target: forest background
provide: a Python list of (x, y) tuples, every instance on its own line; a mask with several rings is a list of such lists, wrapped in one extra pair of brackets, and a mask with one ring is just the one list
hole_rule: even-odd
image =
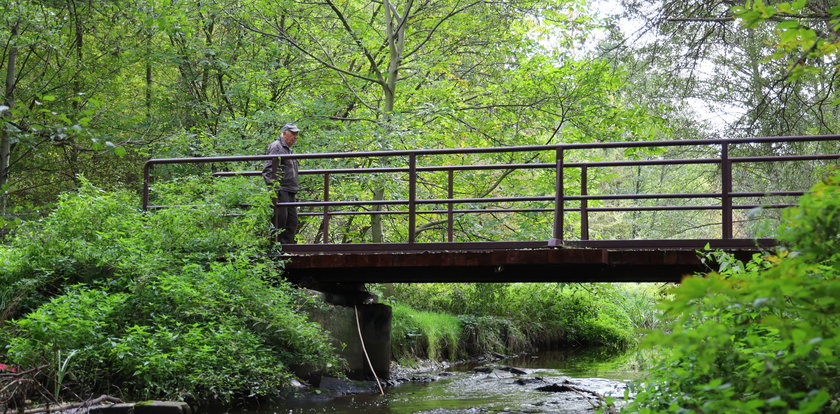
[[(261, 232), (260, 208), (245, 214), (245, 225), (227, 230), (217, 217), (224, 209), (178, 210), (145, 216), (125, 206), (138, 206), (142, 164), (150, 158), (261, 154), (284, 122), (295, 121), (303, 131), (296, 152), (328, 152), (758, 136), (831, 134), (838, 128), (836, 6), (827, 1), (764, 2), (528, 1), (359, 1), (307, 3), (277, 0), (225, 1), (9, 1), (0, 5), (0, 73), (4, 73), (0, 165), (3, 248), (2, 322), (19, 317), (4, 351), (34, 363), (48, 358), (56, 397), (71, 359), (78, 383), (97, 391), (117, 383), (129, 396), (190, 395), (229, 401), (242, 392), (266, 393), (289, 383), (292, 374), (282, 364), (294, 361), (333, 373), (338, 363), (316, 329), (293, 311), (295, 293), (261, 284), (282, 277), (268, 262), (252, 261), (266, 247), (249, 236)], [(158, 184), (161, 200), (179, 201), (214, 197), (207, 181), (177, 180)], [(362, 219), (343, 223), (342, 234), (350, 240), (386, 241), (399, 234), (380, 221)], [(335, 187), (338, 196), (384, 197), (393, 184), (382, 181), (358, 181)], [(492, 299), (508, 287), (469, 288), (450, 286), (437, 295), (457, 305), (469, 294)], [(459, 182), (458, 194), (477, 197), (505, 190), (498, 179)], [(212, 349), (236, 344), (251, 374), (214, 368), (242, 361), (218, 360)], [(813, 168), (770, 172), (763, 180), (797, 184), (823, 170)], [(609, 238), (650, 229), (653, 218), (644, 224), (616, 222), (601, 235)], [(595, 330), (604, 342), (624, 342), (629, 325)], [(476, 237), (493, 222), (462, 222), (463, 237)], [(259, 182), (240, 186), (237, 200), (262, 197)], [(184, 372), (188, 383), (166, 383), (172, 371), (198, 365), (208, 369)], [(169, 319), (158, 311), (175, 302), (186, 311), (181, 319)], [(657, 186), (657, 180), (609, 180), (615, 186)], [(219, 290), (236, 292), (208, 304), (197, 300)], [(317, 238), (317, 222), (308, 222), (301, 237)], [(319, 183), (304, 183), (303, 198), (319, 192)], [(205, 343), (210, 348), (190, 349), (184, 341)], [(50, 340), (63, 338), (64, 354)], [(419, 224), (432, 235), (434, 221)], [(172, 170), (172, 178), (196, 171)], [(119, 319), (134, 309), (130, 322)], [(182, 229), (197, 229), (190, 239)], [(507, 230), (529, 233), (529, 227)]]
[[(0, 154), (3, 231), (50, 208), (62, 192), (78, 188), (81, 174), (98, 187), (139, 189), (143, 161), (150, 158), (262, 154), (283, 123), (296, 122), (304, 131), (296, 152), (340, 152), (370, 150), (500, 146), (580, 142), (818, 134), (835, 132), (837, 125), (834, 19), (837, 11), (829, 1), (782, 3), (779, 10), (757, 1), (741, 11), (738, 1), (692, 2), (479, 1), (327, 2), (313, 4), (279, 0), (229, 1), (10, 1), (0, 4), (0, 71), (4, 76)], [(491, 184), (470, 183), (458, 193), (486, 195)], [(380, 193), (382, 184), (344, 190)], [(319, 182), (303, 187), (316, 192)]]

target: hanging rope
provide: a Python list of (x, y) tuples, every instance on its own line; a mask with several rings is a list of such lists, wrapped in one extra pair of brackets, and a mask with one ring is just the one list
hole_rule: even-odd
[(359, 314), (358, 310), (357, 305), (354, 305), (357, 329), (362, 347), (363, 352), (365, 356), (367, 362), (376, 381), (380, 391), (381, 395), (384, 395), (384, 390), (376, 373), (373, 367), (368, 354), (366, 350), (365, 343), (361, 331)]

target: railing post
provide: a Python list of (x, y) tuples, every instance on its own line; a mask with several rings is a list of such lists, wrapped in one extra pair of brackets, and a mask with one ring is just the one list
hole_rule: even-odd
[[(322, 240), (323, 244), (329, 244), (329, 223), (330, 221), (329, 206), (325, 205), (323, 211), (323, 235)], [(324, 189), (323, 193), (325, 202), (329, 201), (329, 180), (330, 174), (325, 172), (324, 177)]]
[(564, 157), (564, 149), (561, 147), (556, 150), (556, 159), (555, 172), (556, 176), (555, 191), (555, 198), (553, 238), (549, 240), (549, 246), (557, 246), (562, 245), (563, 240), (564, 212), (564, 188), (563, 179)]
[(150, 172), (151, 166), (148, 162), (144, 164), (143, 175), (143, 180), (144, 184), (143, 188), (142, 201), (143, 211), (148, 210), (149, 203), (150, 199)]
[[(581, 199), (581, 240), (589, 240), (588, 206), (588, 199)], [(581, 166), (581, 196), (588, 196), (588, 173), (587, 166)]]
[(416, 162), (416, 153), (411, 153), (409, 156), (409, 197), (408, 201), (409, 219), (408, 239), (408, 243), (414, 243), (416, 235), (416, 183), (417, 179)]
[(274, 228), (275, 242), (279, 242), (280, 230), (280, 209), (278, 205), (279, 200), (277, 197), (277, 187), (279, 184), (277, 181), (279, 165), (279, 157), (275, 157), (271, 159), (271, 173), (270, 177), (272, 177), (271, 186), (273, 205), (273, 215), (272, 220)]
[(732, 239), (733, 235), (732, 195), (732, 162), (729, 158), (729, 144), (723, 142), (721, 152), (721, 162), (722, 192), (721, 196), (722, 208), (722, 239)]
[[(454, 203), (450, 202), (449, 201), (447, 209), (447, 241), (451, 243), (454, 239), (454, 215), (453, 211), (454, 207)], [(454, 198), (454, 170), (450, 169), (448, 171), (448, 197), (450, 200)]]

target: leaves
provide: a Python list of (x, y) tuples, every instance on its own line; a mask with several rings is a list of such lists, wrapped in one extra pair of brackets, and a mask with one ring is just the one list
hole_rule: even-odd
[[(749, 263), (729, 267), (720, 273), (686, 279), (674, 292), (673, 299), (664, 303), (664, 310), (675, 319), (668, 328), (649, 337), (645, 342), (662, 350), (664, 354), (651, 370), (632, 406), (652, 412), (667, 412), (675, 405), (698, 412), (771, 412), (797, 409), (803, 412), (833, 412), (838, 407), (827, 397), (839, 393), (835, 379), (840, 372), (836, 359), (840, 347), (840, 307), (836, 299), (840, 286), (836, 250), (817, 249), (810, 233), (789, 230), (804, 227), (821, 234), (839, 234), (840, 223), (829, 222), (814, 226), (811, 220), (831, 212), (836, 206), (840, 184), (835, 177), (829, 177), (801, 199), (799, 207), (789, 210), (782, 228), (790, 249), (803, 253), (795, 255), (780, 251), (776, 256), (756, 257)], [(799, 214), (806, 205), (809, 209), (809, 215)]]
[[(825, 31), (814, 26), (822, 21), (836, 21), (840, 16), (840, 10), (836, 7), (826, 11), (817, 6), (813, 6), (813, 10), (809, 9), (806, 1), (798, 0), (791, 3), (785, 2), (774, 4), (765, 4), (761, 1), (749, 2), (743, 7), (733, 7), (734, 14), (748, 27), (756, 30), (762, 23), (774, 21), (778, 41), (773, 46), (777, 49), (772, 59), (783, 59), (790, 64), (791, 79), (795, 80), (805, 72), (812, 65), (817, 65), (821, 58), (833, 56), (837, 50), (837, 41)], [(819, 18), (816, 21), (804, 18), (806, 15)]]

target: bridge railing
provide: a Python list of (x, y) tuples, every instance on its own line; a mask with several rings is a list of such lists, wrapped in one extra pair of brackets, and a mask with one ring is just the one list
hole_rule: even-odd
[[(756, 191), (738, 191), (735, 186), (738, 182), (733, 176), (733, 167), (742, 164), (756, 165), (779, 162), (817, 161), (835, 165), (840, 156), (840, 135), (815, 136), (632, 142), (587, 143), (489, 148), (466, 148), (283, 155), (288, 158), (338, 163), (354, 160), (355, 165), (350, 167), (301, 170), (299, 174), (320, 176), (322, 185), (319, 198), (290, 203), (276, 203), (275, 210), (284, 205), (306, 208), (301, 216), (321, 216), (320, 243), (330, 244), (330, 222), (334, 217), (358, 215), (375, 216), (405, 216), (405, 244), (417, 244), (418, 216), (441, 215), (446, 216), (446, 242), (455, 243), (455, 216), (464, 214), (501, 213), (543, 213), (553, 215), (550, 240), (542, 240), (549, 246), (573, 243), (585, 246), (590, 240), (590, 219), (592, 214), (611, 212), (678, 211), (719, 211), (719, 240), (736, 240), (732, 218), (735, 211), (756, 208), (777, 209), (789, 206), (818, 179), (812, 176), (812, 182), (799, 182), (800, 188)], [(703, 165), (713, 165), (715, 177), (705, 177), (705, 182), (719, 185), (714, 191), (605, 194), (591, 194), (590, 189), (604, 184), (591, 182), (591, 172), (606, 168)], [(456, 173), (496, 170), (505, 172), (535, 170), (552, 179), (553, 190), (549, 194), (531, 195), (515, 194), (491, 197), (456, 197)], [(403, 197), (360, 200), (334, 200), (330, 189), (346, 176), (367, 176), (398, 173), (405, 182)], [(255, 155), (245, 156), (156, 159), (149, 160), (144, 168), (143, 207), (149, 209), (166, 207), (149, 203), (153, 167), (165, 164), (212, 164), (217, 166), (232, 163), (271, 161), (275, 172), (279, 165), (279, 156)], [(429, 173), (444, 173), (446, 196), (429, 198), (418, 195), (418, 185), (427, 183), (420, 178)], [(591, 161), (593, 153), (601, 154), (610, 150), (642, 151), (647, 159), (640, 159), (638, 152), (627, 159), (606, 159)], [(594, 204), (631, 200), (670, 200), (672, 204), (619, 206)], [(496, 159), (489, 162), (462, 164), (466, 158), (482, 154), (493, 154), (509, 157), (504, 163)], [(793, 153), (787, 147), (827, 141), (817, 152), (802, 154)], [(214, 177), (260, 176), (262, 171), (214, 171)], [(741, 199), (754, 199), (763, 197), (788, 198), (788, 202), (737, 203)], [(570, 214), (575, 214), (575, 238), (567, 235)], [(380, 166), (363, 166), (359, 160), (377, 159)], [(733, 156), (735, 146), (748, 149), (740, 152), (760, 154)], [(668, 148), (681, 148), (684, 155), (673, 157)], [(518, 155), (527, 157), (526, 162), (511, 162)], [(486, 207), (502, 204), (515, 205), (520, 207)], [(622, 241), (614, 240), (616, 247)]]

